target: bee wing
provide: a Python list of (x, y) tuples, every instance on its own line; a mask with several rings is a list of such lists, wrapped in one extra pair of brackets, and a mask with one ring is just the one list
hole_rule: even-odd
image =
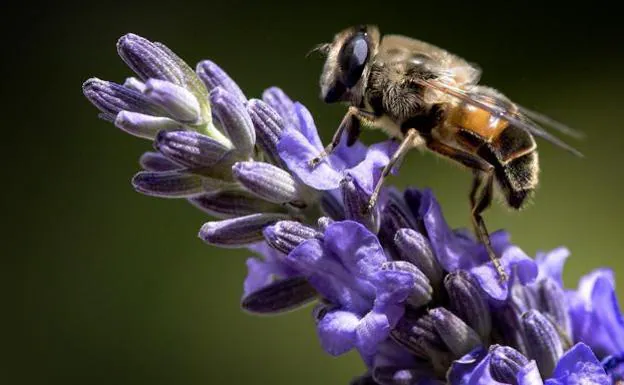
[(378, 59), (382, 61), (416, 61), (420, 63), (425, 63), (432, 71), (445, 73), (453, 77), (456, 84), (476, 84), (481, 76), (481, 69), (472, 63), (439, 47), (426, 42), (401, 35), (384, 35), (379, 46)]
[(522, 106), (516, 104), (522, 114), (532, 120), (536, 122), (552, 128), (564, 134), (572, 137), (576, 139), (582, 139), (586, 136), (583, 132), (572, 128), (545, 115)]
[(558, 130), (565, 133), (573, 133), (572, 136), (578, 136), (575, 131), (562, 124), (558, 123), (552, 124), (553, 120), (542, 115), (518, 106), (520, 113), (511, 111), (497, 104), (493, 97), (474, 94), (470, 94), (464, 90), (435, 80), (418, 79), (417, 81), (423, 85), (457, 98), (466, 103), (486, 111), (516, 126), (524, 129), (536, 136), (546, 140), (555, 145), (579, 157), (583, 157), (582, 153), (573, 147), (551, 134), (531, 119), (537, 120), (544, 124), (551, 123), (549, 125)]

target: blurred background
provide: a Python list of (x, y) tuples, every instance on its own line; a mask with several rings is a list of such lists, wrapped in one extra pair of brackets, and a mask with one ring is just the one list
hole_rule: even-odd
[[(3, 64), (8, 66), (3, 75), (3, 153), (6, 157), (2, 190), (4, 219), (1, 278), (3, 301), (0, 384), (320, 384), (344, 384), (364, 368), (355, 354), (333, 359), (320, 351), (309, 308), (278, 317), (252, 317), (239, 309), (247, 250), (222, 250), (202, 244), (195, 234), (208, 217), (184, 202), (146, 197), (134, 192), (128, 181), (138, 169), (138, 156), (152, 144), (126, 135), (97, 117), (96, 109), (82, 96), (81, 83), (91, 76), (122, 82), (131, 73), (116, 55), (115, 42), (124, 33), (133, 32), (166, 44), (192, 65), (207, 57), (225, 68), (250, 97), (258, 97), (264, 88), (275, 84), (311, 109), (326, 143), (344, 112), (344, 107), (324, 105), (317, 97), (321, 59), (303, 57), (317, 43), (330, 40), (335, 32), (351, 24), (377, 23), (383, 32), (409, 35), (437, 44), (474, 62), (484, 69), (482, 82), (500, 89), (514, 100), (587, 132), (587, 140), (575, 144), (588, 156), (583, 161), (540, 141), (541, 185), (533, 204), (522, 213), (512, 213), (498, 204), (485, 215), (490, 229), (505, 227), (528, 254), (566, 244), (573, 252), (564, 272), (567, 286), (575, 287), (579, 277), (593, 268), (609, 265), (624, 280), (622, 177), (624, 140), (622, 99), (624, 54), (620, 14), (596, 1), (575, 10), (573, 4), (488, 3), (451, 1), (397, 3), (374, 1), (319, 3), (292, 2), (283, 6), (237, 2), (152, 1), (148, 2), (95, 2), (77, 7), (66, 4), (50, 4), (3, 10)], [(433, 188), (451, 225), (469, 226), (467, 196), (471, 175), (447, 162), (414, 151), (391, 183)], [(381, 139), (379, 134), (365, 132), (367, 142)]]

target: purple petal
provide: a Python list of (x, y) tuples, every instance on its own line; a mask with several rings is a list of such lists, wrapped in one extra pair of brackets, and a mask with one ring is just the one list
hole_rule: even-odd
[(313, 118), (311, 114), (307, 108), (299, 102), (295, 102), (293, 105), (294, 111), (297, 119), (296, 122), (300, 132), (308, 139), (308, 142), (320, 152), (324, 147), (320, 138)]
[(321, 241), (317, 239), (310, 239), (297, 246), (286, 258), (287, 263), (309, 278), (310, 283), (322, 294), (333, 303), (341, 305), (345, 309), (361, 313), (368, 311), (372, 306), (372, 299), (367, 296), (374, 296), (374, 287), (367, 282), (359, 280), (352, 276), (338, 260), (324, 251)]
[(563, 288), (562, 273), (565, 262), (570, 254), (569, 250), (563, 246), (546, 253), (542, 252), (538, 252), (535, 259), (539, 269), (539, 273), (537, 279), (539, 281), (544, 278), (549, 277), (556, 281)]
[(347, 172), (354, 178), (359, 186), (363, 190), (370, 196), (381, 175), (382, 169), (388, 164), (391, 157), (398, 147), (398, 145), (395, 141), (390, 140), (371, 145), (366, 154), (365, 159)]
[(618, 354), (624, 351), (624, 322), (616, 296), (613, 272), (608, 269), (599, 269), (581, 278), (578, 291), (569, 294), (570, 314), (572, 322), (574, 341), (583, 342), (588, 345), (600, 356), (604, 356)]
[(406, 191), (406, 200), (410, 203), (415, 201), (419, 201), (418, 210), (418, 216), (423, 220), (426, 231), (435, 255), (442, 266), (446, 271), (452, 272), (458, 270), (466, 261), (463, 259), (471, 257), (464, 255), (463, 251), (454, 234), (444, 219), (441, 209), (431, 190), (425, 189), (421, 191), (413, 190)]
[(415, 282), (415, 276), (406, 271), (390, 270), (382, 270), (376, 272), (374, 278), (375, 284), (377, 290), (375, 303), (375, 307), (385, 311), (386, 306), (405, 302), (407, 298), (412, 292)]
[(356, 330), (360, 322), (359, 317), (354, 313), (338, 310), (329, 312), (317, 323), (317, 330), (321, 345), (328, 354), (335, 356), (343, 354), (350, 350), (355, 346), (356, 334)]
[(483, 361), (486, 355), (486, 351), (482, 348), (478, 348), (454, 361), (453, 362), (448, 372), (447, 378), (450, 385), (467, 385), (472, 374), (479, 363)]
[(389, 336), (390, 331), (393, 326), (390, 321), (387, 314), (371, 311), (362, 318), (356, 330), (356, 339), (355, 343), (359, 351), (364, 355), (370, 355), (376, 352), (378, 344), (384, 340)]
[(257, 258), (247, 258), (246, 264), (248, 271), (247, 277), (245, 278), (243, 287), (244, 291), (243, 297), (262, 288), (271, 282), (275, 273), (276, 273), (275, 264), (263, 261)]
[(309, 239), (298, 246), (289, 254), (287, 256), (287, 260), (300, 271), (305, 274), (309, 275), (320, 272), (325, 273), (332, 274), (332, 269), (344, 270), (337, 262), (325, 257), (323, 247), (321, 241), (317, 239)]
[(339, 187), (339, 184), (342, 177), (341, 173), (334, 169), (328, 162), (324, 161), (313, 167), (309, 164), (310, 160), (319, 155), (320, 150), (314, 147), (300, 131), (288, 130), (283, 133), (277, 147), (277, 149), (281, 158), (292, 172), (302, 181), (306, 184), (318, 190), (331, 190)]
[(285, 126), (290, 129), (298, 129), (299, 125), (299, 120), (296, 113), (293, 101), (278, 87), (272, 87), (265, 90), (262, 95), (262, 100), (277, 112), (284, 122)]
[(537, 266), (533, 260), (525, 254), (522, 250), (515, 246), (506, 249), (503, 253), (500, 262), (510, 278), (512, 279), (502, 282), (496, 269), (491, 261), (475, 267), (470, 270), (479, 283), (482, 289), (493, 299), (497, 301), (504, 301), (508, 298), (510, 290), (509, 289), (510, 282), (517, 277), (521, 284), (527, 284), (533, 282), (537, 276)]
[(376, 236), (362, 225), (353, 221), (343, 221), (331, 224), (326, 230), (324, 242), (326, 248), (336, 255), (342, 262), (343, 265), (357, 277), (370, 280), (376, 272), (380, 271), (383, 263), (388, 261), (380, 244)]
[(517, 381), (518, 379), (518, 385), (543, 385), (543, 381), (538, 369), (536, 361), (530, 361), (526, 366), (522, 368), (518, 374)]
[(347, 146), (347, 135), (343, 134), (339, 143), (332, 153), (343, 161), (347, 168), (352, 168), (354, 167), (365, 159), (368, 148), (364, 144), (359, 141), (357, 141), (353, 144), (351, 146)]
[(552, 378), (546, 381), (546, 385), (577, 385), (586, 384), (607, 385), (611, 385), (611, 380), (590, 348), (586, 344), (579, 343), (566, 352), (560, 359), (552, 376)]

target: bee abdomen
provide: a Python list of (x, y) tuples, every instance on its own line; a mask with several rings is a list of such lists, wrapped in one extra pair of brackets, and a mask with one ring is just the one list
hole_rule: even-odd
[(527, 202), (528, 198), (537, 186), (538, 182), (539, 167), (535, 141), (531, 135), (523, 129), (509, 125), (496, 137), (490, 142), (481, 147), (478, 151), (479, 155), (489, 161), (495, 168), (496, 179), (509, 205), (515, 209), (521, 209)]
[(520, 209), (526, 204), (529, 197), (533, 192), (537, 186), (539, 169), (538, 162), (538, 156), (536, 151), (532, 151), (513, 159), (503, 166), (500, 173), (497, 177), (500, 186), (504, 194), (508, 204), (515, 209)]

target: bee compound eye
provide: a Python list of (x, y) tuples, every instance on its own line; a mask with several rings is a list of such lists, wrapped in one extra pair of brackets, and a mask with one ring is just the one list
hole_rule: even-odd
[(351, 88), (357, 83), (361, 76), (369, 56), (369, 48), (366, 33), (357, 33), (346, 42), (342, 48), (339, 59), (340, 61), (340, 65), (343, 75), (343, 82), (347, 88)]

